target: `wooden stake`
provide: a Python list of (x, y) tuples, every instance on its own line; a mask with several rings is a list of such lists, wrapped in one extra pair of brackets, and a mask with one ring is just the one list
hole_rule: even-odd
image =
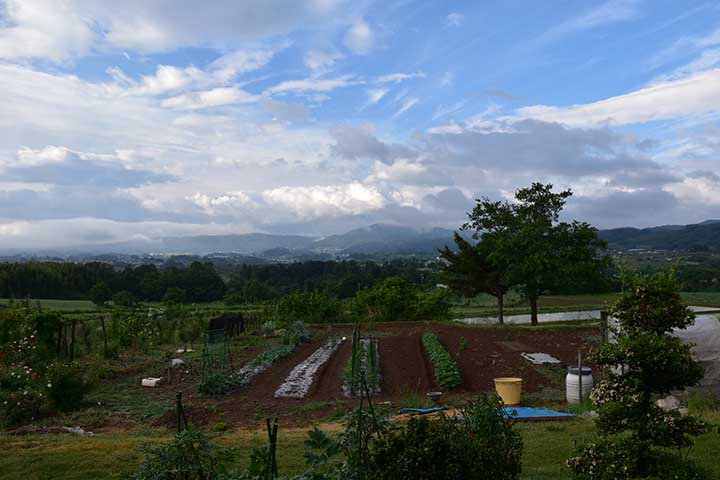
[(579, 397), (579, 401), (581, 405), (582, 403), (583, 399), (582, 384), (583, 386), (582, 379), (583, 375), (582, 368), (582, 356), (581, 349), (578, 349), (578, 379)]

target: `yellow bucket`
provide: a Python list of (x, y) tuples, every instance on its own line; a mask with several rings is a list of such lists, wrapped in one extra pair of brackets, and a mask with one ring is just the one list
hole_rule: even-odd
[(521, 401), (522, 379), (515, 377), (502, 377), (494, 379), (496, 392), (500, 397), (504, 405), (511, 406), (519, 405)]

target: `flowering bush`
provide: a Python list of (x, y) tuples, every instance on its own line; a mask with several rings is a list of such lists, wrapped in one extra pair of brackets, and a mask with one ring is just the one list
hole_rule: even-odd
[[(39, 334), (36, 330), (27, 335), (6, 344), (0, 357), (0, 424), (5, 427), (12, 426), (36, 419), (43, 412), (54, 409), (66, 411), (77, 408), (90, 387), (76, 363), (47, 362), (51, 352), (50, 346), (55, 342), (49, 333)], [(48, 330), (56, 328), (57, 316), (42, 316), (36, 315), (31, 318), (36, 326), (44, 327)]]
[(62, 411), (70, 411), (81, 407), (84, 396), (90, 391), (91, 386), (87, 380), (85, 379), (77, 362), (65, 363), (61, 363), (55, 362), (50, 365), (46, 374), (48, 395), (49, 398), (58, 409)]
[[(622, 373), (609, 372), (607, 378), (599, 383), (590, 395), (599, 416), (596, 424), (601, 440), (585, 447), (567, 462), (574, 478), (581, 480), (629, 479), (654, 477), (683, 479), (703, 478), (691, 465), (685, 465), (682, 456), (669, 458), (669, 454), (660, 447), (670, 447), (679, 450), (692, 446), (693, 437), (706, 433), (709, 427), (700, 419), (690, 416), (683, 417), (676, 411), (666, 412), (654, 404), (655, 398), (697, 383), (703, 378), (702, 367), (692, 358), (690, 346), (667, 334), (676, 328), (685, 328), (693, 323), (694, 315), (681, 301), (678, 282), (673, 274), (659, 274), (652, 277), (633, 278), (627, 283), (625, 292), (610, 313), (621, 322), (616, 342), (603, 345), (593, 352), (592, 359), (596, 365), (610, 369), (622, 364)], [(662, 463), (683, 465), (671, 476), (657, 466)]]

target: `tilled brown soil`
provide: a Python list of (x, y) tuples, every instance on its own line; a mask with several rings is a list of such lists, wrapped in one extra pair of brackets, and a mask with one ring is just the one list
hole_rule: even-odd
[[(569, 365), (576, 362), (578, 349), (589, 350), (588, 337), (599, 334), (596, 328), (537, 329), (533, 330), (518, 328), (476, 328), (444, 323), (419, 323), (377, 324), (375, 330), (379, 338), (382, 395), (376, 401), (392, 401), (394, 405), (410, 394), (423, 395), (429, 391), (440, 390), (435, 382), (433, 369), (423, 349), (421, 337), (424, 332), (432, 331), (456, 360), (462, 374), (462, 384), (450, 392), (462, 395), (476, 394), (493, 390), (495, 377), (516, 376), (523, 378), (523, 392), (535, 392), (553, 383), (519, 353), (545, 352)], [(308, 425), (327, 417), (332, 411), (348, 408), (353, 402), (342, 395), (342, 371), (351, 352), (349, 338), (319, 371), (307, 396), (303, 399), (274, 399), (274, 392), (294, 367), (322, 345), (325, 336), (316, 334), (313, 342), (301, 346), (291, 355), (272, 366), (253, 380), (250, 385), (224, 397), (194, 400), (188, 410), (191, 423), (208, 424), (222, 421), (237, 427), (255, 428), (269, 415), (280, 415), (285, 426)], [(334, 333), (350, 335), (351, 327), (341, 326)], [(172, 426), (175, 417), (168, 414), (161, 422)]]

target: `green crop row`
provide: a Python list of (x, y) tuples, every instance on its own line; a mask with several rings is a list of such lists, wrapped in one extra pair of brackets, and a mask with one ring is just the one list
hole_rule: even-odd
[(364, 371), (366, 384), (371, 395), (380, 393), (380, 376), (378, 360), (377, 339), (371, 339), (361, 342), (358, 336), (357, 342), (353, 342), (353, 352), (349, 358), (343, 370), (342, 377), (345, 388), (350, 395), (355, 396), (359, 396), (361, 392), (361, 371)]
[(423, 335), (422, 340), (425, 349), (433, 365), (437, 384), (446, 388), (453, 388), (457, 386), (461, 383), (461, 377), (459, 369), (455, 361), (433, 333), (428, 332)]

